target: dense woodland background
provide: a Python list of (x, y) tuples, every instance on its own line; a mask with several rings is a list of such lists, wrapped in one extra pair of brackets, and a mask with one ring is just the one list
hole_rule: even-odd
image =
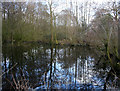
[(98, 46), (107, 48), (108, 44), (110, 47), (108, 48), (114, 48), (116, 52), (117, 49), (118, 41), (117, 35), (118, 35), (118, 8), (118, 2), (107, 2), (100, 5), (95, 3), (95, 2), (88, 1), (81, 3), (81, 4), (76, 1), (73, 2), (72, 0), (69, 4), (66, 0), (66, 7), (69, 6), (71, 7), (65, 8), (60, 12), (58, 14), (56, 10), (57, 5), (56, 3), (51, 1), (37, 2), (6, 2), (2, 3), (3, 15), (3, 25), (2, 29), (3, 31), (2, 33), (3, 43), (9, 42), (14, 43), (18, 43), (18, 44), (23, 42), (34, 41), (40, 42), (60, 44), (85, 45), (90, 45), (95, 47)]

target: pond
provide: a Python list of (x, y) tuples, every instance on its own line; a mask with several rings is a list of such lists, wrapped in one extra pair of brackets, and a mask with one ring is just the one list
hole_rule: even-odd
[(7, 89), (12, 90), (17, 88), (17, 86), (20, 87), (19, 85), (23, 85), (27, 87), (32, 88), (36, 90), (47, 89), (79, 89), (84, 90), (109, 89), (120, 89), (120, 80), (116, 77), (112, 75), (113, 76), (110, 75), (111, 69), (110, 63), (105, 58), (98, 50), (84, 46), (65, 46), (59, 45), (55, 46), (54, 45), (52, 49), (51, 46), (47, 44), (40, 44), (34, 43), (36, 44), (27, 44), (16, 46), (18, 45), (13, 45), (7, 44), (3, 45), (2, 56), (2, 70), (3, 74), (2, 79), (2, 85), (3, 91)]

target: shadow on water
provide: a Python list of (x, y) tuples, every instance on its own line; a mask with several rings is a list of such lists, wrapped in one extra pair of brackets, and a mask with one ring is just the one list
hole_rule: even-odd
[[(21, 78), (25, 78), (28, 81), (27, 86), (31, 88), (33, 88), (37, 90), (44, 89), (79, 89), (83, 90), (88, 89), (92, 90), (97, 89), (120, 89), (120, 79), (110, 72), (112, 72), (111, 67), (105, 56), (100, 54), (97, 50), (82, 46), (70, 47), (72, 46), (57, 46), (53, 48), (52, 49), (49, 45), (37, 44), (32, 44), (27, 45), (18, 46), (12, 45), (14, 46), (8, 45), (3, 45), (3, 49), (2, 72), (6, 72), (2, 77), (3, 83), (2, 81), (2, 86), (3, 90), (8, 89), (12, 91), (16, 85), (15, 86), (15, 81), (12, 80), (16, 80), (16, 84), (19, 82), (19, 84), (23, 84), (20, 82)], [(17, 62), (17, 66), (15, 66), (12, 70), (8, 70), (16, 64)], [(12, 83), (13, 87), (10, 87)]]

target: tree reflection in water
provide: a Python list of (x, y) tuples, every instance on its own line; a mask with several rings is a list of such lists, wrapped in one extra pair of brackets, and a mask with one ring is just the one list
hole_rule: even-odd
[[(22, 46), (18, 46), (4, 45), (3, 48), (3, 57), (2, 64), (3, 70), (1, 71), (5, 72), (11, 68), (16, 62), (17, 64), (18, 65), (11, 70), (4, 74), (2, 78), (3, 80), (2, 85), (4, 91), (7, 88), (12, 90), (10, 82), (13, 84), (14, 85), (12, 74), (14, 75), (15, 80), (19, 80), (24, 76), (29, 82), (29, 86), (30, 88), (41, 89), (87, 89), (112, 89), (119, 88), (120, 82), (119, 78), (116, 78), (110, 73), (111, 67), (108, 60), (107, 62), (105, 58), (103, 55), (99, 54), (97, 50), (82, 46), (70, 47), (72, 46), (57, 46), (53, 48), (52, 48), (48, 45), (41, 44), (37, 44), (31, 45), (32, 44), (26, 45), (26, 44)], [(106, 83), (106, 80), (107, 76), (110, 75), (107, 81)]]

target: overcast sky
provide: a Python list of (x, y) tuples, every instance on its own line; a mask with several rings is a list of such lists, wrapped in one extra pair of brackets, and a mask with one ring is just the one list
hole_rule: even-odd
[[(67, 1), (67, 7), (70, 8), (70, 1), (74, 2), (72, 3), (75, 4), (76, 0), (53, 0), (51, 1), (58, 3), (58, 5), (56, 11), (56, 12), (60, 12), (62, 10), (66, 8), (66, 1)], [(106, 2), (116, 1), (120, 1), (118, 0), (77, 0), (78, 4), (79, 2), (78, 6), (81, 4), (79, 3), (83, 3), (87, 1), (91, 2), (89, 1), (93, 2), (93, 1), (97, 3), (99, 4), (97, 5), (102, 4)]]
[[(54, 9), (55, 13), (59, 14), (61, 11), (67, 9), (65, 8), (70, 8), (71, 10), (70, 1), (72, 1), (73, 7), (75, 11), (75, 7), (76, 3), (75, 4), (76, 0), (67, 0), (67, 4), (66, 5), (66, 0), (51, 0), (55, 3), (58, 4), (56, 7), (55, 11)], [(116, 1), (117, 2), (120, 0), (77, 0), (78, 4), (78, 7), (82, 7), (81, 6), (80, 4), (85, 2), (87, 1), (90, 2), (94, 2), (97, 4), (91, 5), (92, 7), (97, 6), (98, 8), (100, 4), (100, 6), (107, 2)], [(95, 12), (94, 9), (92, 12), (91, 10), (90, 19), (90, 20), (94, 18), (94, 16), (93, 16)], [(79, 10), (78, 13), (80, 12)], [(83, 5), (85, 4), (81, 4)], [(79, 19), (79, 16), (78, 17)]]

